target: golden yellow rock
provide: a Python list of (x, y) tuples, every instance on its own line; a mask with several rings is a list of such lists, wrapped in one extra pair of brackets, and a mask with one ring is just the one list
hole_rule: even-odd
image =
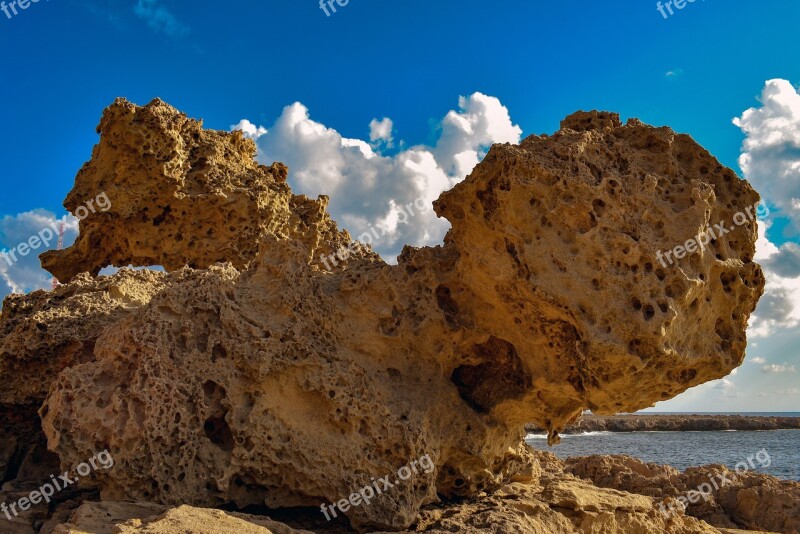
[(165, 287), (165, 273), (150, 271), (136, 271), (125, 269), (113, 277), (92, 278), (85, 274), (76, 278), (72, 283), (50, 291), (39, 291), (26, 295), (10, 295), (5, 300), (0, 318), (0, 380), (4, 386), (0, 390), (0, 404), (41, 404), (59, 372), (65, 368), (94, 359), (94, 346), (104, 327), (120, 319), (148, 302), (153, 295)]
[(745, 527), (755, 530), (793, 533), (800, 531), (800, 483), (750, 471), (737, 473), (721, 465), (712, 465), (690, 468), (682, 473), (671, 467), (645, 463), (637, 459), (625, 456), (591, 456), (567, 459), (566, 464), (567, 471), (591, 481), (598, 486), (632, 492), (653, 497), (663, 502), (667, 498), (683, 497), (687, 506), (686, 514), (703, 520), (719, 528), (732, 528)]
[[(266, 168), (253, 161), (254, 146), (239, 133), (210, 132), (159, 100), (143, 108), (118, 100), (104, 115), (93, 159), (82, 168), (66, 204), (70, 209), (105, 190), (113, 208), (84, 219), (75, 247), (43, 257), (47, 269), (64, 279), (108, 265), (163, 265), (170, 271), (125, 314), (109, 316), (86, 333), (96, 339), (91, 355), (50, 367), (47, 376), (56, 374), (41, 412), (50, 447), (65, 465), (76, 465), (98, 450), (109, 449), (116, 462), (113, 469), (96, 473), (105, 499), (152, 501), (168, 505), (297, 507), (339, 503), (368, 486), (377, 491), (371, 502), (340, 510), (359, 531), (408, 528), (437, 498), (478, 497), (514, 481), (528, 481), (533, 497), (519, 505), (529, 527), (558, 532), (695, 532), (688, 517), (669, 527), (645, 498), (594, 489), (585, 484), (544, 480), (544, 466), (521, 445), (526, 422), (549, 429), (551, 440), (585, 408), (601, 414), (637, 410), (728, 373), (743, 361), (746, 322), (763, 290), (764, 278), (753, 258), (757, 224), (750, 219), (697, 252), (661, 265), (660, 255), (756, 204), (759, 195), (687, 136), (598, 112), (569, 116), (553, 136), (531, 136), (518, 146), (496, 145), (466, 180), (441, 196), (434, 209), (453, 224), (442, 247), (406, 248), (396, 266), (386, 265), (366, 249), (332, 272), (319, 268), (315, 259), (349, 242), (324, 213), (324, 202), (291, 196), (281, 164)], [(511, 526), (513, 511), (499, 509)], [(390, 482), (378, 493), (377, 478)]]
[(200, 509), (186, 506), (170, 509), (161, 506), (144, 503), (123, 503), (106, 502), (102, 503), (86, 503), (73, 513), (68, 523), (60, 524), (53, 529), (52, 534), (128, 534), (132, 533), (153, 534), (185, 534), (190, 533), (209, 534), (314, 534), (307, 531), (297, 530), (265, 518), (233, 513), (228, 513), (218, 510)]
[[(292, 194), (286, 182), (287, 170), (280, 162), (268, 167), (255, 162), (256, 146), (239, 132), (230, 133), (202, 129), (202, 122), (188, 118), (157, 98), (145, 107), (138, 107), (123, 99), (118, 99), (104, 113), (97, 130), (102, 136), (89, 161), (79, 171), (74, 188), (65, 199), (65, 207), (80, 218), (80, 234), (74, 245), (64, 250), (46, 252), (41, 256), (43, 267), (64, 283), (83, 271), (96, 275), (105, 266), (143, 266), (160, 265), (170, 272), (186, 266), (203, 269), (219, 261), (231, 262), (237, 268), (246, 267), (255, 257), (263, 235), (277, 235), (298, 239), (308, 247), (309, 257), (329, 254), (350, 243), (349, 235), (338, 231), (326, 212), (327, 197), (314, 200)], [(363, 247), (353, 251), (354, 258), (375, 258), (374, 253)], [(102, 195), (106, 200), (100, 209), (91, 201)]]

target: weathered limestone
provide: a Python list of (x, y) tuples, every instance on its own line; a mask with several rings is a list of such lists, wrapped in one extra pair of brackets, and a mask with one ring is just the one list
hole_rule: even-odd
[[(299, 240), (306, 245), (310, 259), (334, 252), (349, 242), (349, 235), (338, 231), (326, 212), (327, 197), (314, 200), (292, 194), (286, 182), (287, 168), (279, 162), (269, 167), (255, 162), (256, 145), (239, 132), (230, 133), (202, 129), (202, 122), (188, 118), (157, 98), (144, 108), (119, 99), (105, 111), (97, 130), (101, 138), (90, 159), (79, 172), (73, 189), (63, 204), (72, 212), (89, 200), (104, 192), (112, 206), (107, 211), (92, 211), (80, 224), (80, 234), (75, 244), (64, 250), (42, 254), (42, 265), (63, 283), (85, 270), (94, 275), (109, 264), (117, 267), (161, 265), (170, 272), (184, 267), (205, 268), (217, 262), (229, 262), (238, 268), (246, 267), (254, 259), (263, 235), (278, 235)], [(376, 256), (363, 247), (353, 252), (355, 258)]]
[[(349, 243), (324, 212), (324, 203), (290, 195), (281, 164), (266, 168), (253, 162), (254, 146), (239, 133), (210, 132), (159, 100), (141, 109), (120, 99), (104, 113), (99, 146), (77, 177), (68, 208), (105, 190), (113, 207), (83, 220), (75, 247), (43, 256), (44, 266), (63, 280), (109, 265), (163, 265), (170, 273), (142, 280), (135, 305), (86, 328), (93, 345), (42, 372), (50, 390), (40, 413), (49, 444), (65, 465), (75, 465), (99, 450), (111, 450), (116, 467), (97, 474), (104, 499), (212, 506), (226, 504), (289, 507), (334, 503), (389, 474), (393, 485), (369, 504), (350, 508), (346, 517), (358, 530), (407, 528), (440, 497), (477, 497), (523, 477), (536, 481), (541, 466), (522, 446), (523, 425), (531, 422), (549, 430), (551, 440), (586, 408), (604, 414), (641, 409), (701, 383), (726, 375), (743, 361), (746, 322), (764, 288), (763, 274), (754, 262), (755, 222), (741, 226), (706, 249), (665, 268), (656, 261), (657, 250), (668, 250), (759, 200), (752, 188), (686, 136), (632, 121), (623, 126), (616, 115), (596, 112), (568, 117), (554, 136), (531, 136), (518, 146), (496, 145), (466, 180), (441, 196), (434, 209), (453, 224), (443, 246), (404, 250), (396, 267), (385, 264), (366, 248), (329, 273), (314, 260)], [(555, 480), (531, 490), (549, 507), (574, 507), (573, 514), (553, 513), (547, 524), (592, 531), (651, 532), (663, 527), (636, 517), (654, 513), (645, 499), (606, 493)], [(428, 454), (436, 468), (398, 481), (397, 469)], [(36, 398), (43, 388), (35, 387), (12, 398)], [(22, 365), (32, 354), (5, 355)], [(679, 523), (672, 532), (692, 532), (689, 523)], [(34, 334), (33, 320), (14, 323)], [(113, 285), (130, 273), (120, 273), (102, 283)]]
[[(675, 510), (682, 508), (677, 497), (692, 498), (685, 513), (720, 528), (746, 528), (759, 531), (790, 532), (800, 532), (800, 483), (781, 480), (756, 472), (737, 473), (721, 465), (712, 465), (690, 468), (682, 473), (671, 467), (645, 463), (637, 459), (625, 456), (592, 456), (579, 458), (571, 458), (566, 461), (567, 470), (602, 487), (616, 489), (653, 497), (664, 503), (670, 497)], [(692, 496), (689, 492), (697, 492), (699, 487), (706, 497)], [(664, 504), (665, 509), (669, 512), (669, 504)]]
[(60, 371), (71, 366), (93, 360), (95, 344), (103, 329), (148, 302), (152, 296), (165, 287), (165, 273), (147, 270), (137, 271), (125, 269), (114, 276), (94, 279), (85, 274), (78, 277), (70, 284), (59, 287), (53, 291), (39, 291), (26, 295), (10, 295), (5, 300), (0, 318), (0, 384), (0, 404), (42, 403)]

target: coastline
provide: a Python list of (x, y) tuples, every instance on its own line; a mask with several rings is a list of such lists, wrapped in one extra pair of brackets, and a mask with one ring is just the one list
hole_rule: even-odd
[[(585, 415), (564, 429), (560, 434), (579, 434), (591, 432), (630, 432), (663, 431), (677, 432), (692, 431), (723, 431), (727, 430), (758, 431), (800, 429), (800, 417), (794, 416), (719, 415), (703, 415), (697, 414), (675, 415), (647, 414), (649, 415), (633, 414), (629, 415), (601, 416)], [(526, 425), (526, 431), (530, 433), (539, 433), (547, 431), (535, 425)]]

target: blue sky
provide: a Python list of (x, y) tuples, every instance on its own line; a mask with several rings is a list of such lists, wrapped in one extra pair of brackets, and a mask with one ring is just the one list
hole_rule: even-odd
[[(731, 122), (750, 108), (759, 108), (767, 80), (781, 79), (796, 87), (800, 84), (800, 57), (797, 44), (800, 4), (794, 0), (749, 1), (739, 0), (698, 0), (664, 20), (653, 1), (508, 1), (352, 0), (328, 18), (315, 0), (192, 2), (181, 0), (41, 0), (9, 19), (0, 10), (0, 99), (3, 103), (0, 147), (3, 193), (0, 197), (0, 246), (14, 246), (23, 212), (63, 215), (62, 201), (97, 140), (95, 130), (101, 111), (119, 95), (141, 105), (157, 96), (215, 129), (229, 129), (243, 119), (274, 132), (294, 114), (305, 114), (329, 135), (369, 142), (383, 154), (397, 157), (410, 146), (436, 146), (447, 129), (446, 113), (480, 109), (504, 125), (502, 135), (542, 133), (553, 133), (564, 116), (578, 109), (604, 109), (690, 134), (724, 163), (743, 173), (738, 164), (747, 126), (756, 142), (765, 129), (754, 119), (740, 127)], [(774, 270), (784, 275), (761, 316), (772, 321), (748, 352), (765, 362), (748, 363), (726, 381), (706, 385), (658, 407), (673, 410), (715, 410), (722, 400), (730, 410), (800, 410), (800, 337), (797, 333), (794, 287), (798, 217), (787, 193), (800, 189), (800, 178), (774, 188), (769, 233)], [(799, 157), (800, 146), (789, 140), (789, 150), (753, 150), (758, 163), (751, 168), (754, 182), (767, 181), (770, 169), (793, 168), (784, 158)], [(285, 139), (259, 139), (262, 157), (286, 160), (296, 168), (312, 164)], [(370, 120), (391, 117), (391, 137), (370, 139)], [(469, 98), (477, 93), (495, 98), (508, 112), (511, 123), (488, 101)], [(359, 223), (353, 205), (341, 207), (345, 225)], [(784, 87), (774, 109), (790, 108), (791, 96)], [(319, 184), (299, 179), (294, 188), (311, 194)], [(37, 277), (29, 273), (20, 287), (36, 284)], [(297, 101), (303, 107), (286, 110)]]

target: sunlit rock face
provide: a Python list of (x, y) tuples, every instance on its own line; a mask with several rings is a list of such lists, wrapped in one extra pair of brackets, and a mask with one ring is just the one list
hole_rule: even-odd
[[(763, 290), (764, 278), (753, 260), (756, 226), (752, 218), (694, 253), (662, 263), (662, 254), (758, 202), (759, 195), (687, 136), (598, 112), (572, 114), (553, 136), (531, 136), (519, 145), (496, 145), (466, 180), (442, 195), (433, 207), (453, 225), (441, 247), (406, 248), (395, 266), (386, 265), (365, 247), (331, 271), (314, 260), (350, 242), (325, 214), (324, 203), (293, 196), (285, 183), (286, 169), (279, 164), (266, 168), (253, 162), (254, 146), (239, 133), (210, 132), (159, 100), (143, 108), (119, 100), (104, 113), (99, 144), (65, 203), (70, 207), (105, 190), (113, 208), (84, 219), (76, 246), (44, 257), (46, 268), (64, 280), (109, 264), (164, 265), (169, 273), (138, 283), (158, 285), (96, 325), (90, 354), (50, 368), (51, 387), (41, 412), (50, 447), (70, 466), (105, 448), (114, 454), (115, 468), (97, 474), (106, 498), (211, 506), (230, 502), (285, 507), (334, 503), (390, 474), (393, 484), (368, 505), (352, 507), (344, 514), (359, 529), (406, 529), (419, 515), (420, 507), (442, 497), (473, 497), (514, 480), (536, 481), (543, 475), (538, 460), (523, 449), (523, 424), (534, 423), (549, 430), (551, 440), (585, 408), (600, 413), (637, 410), (728, 373), (743, 361), (747, 320)], [(397, 469), (428, 455), (433, 465), (399, 481)], [(563, 490), (553, 486), (542, 502), (564, 502)]]
[[(350, 236), (337, 230), (326, 211), (327, 197), (312, 200), (302, 195), (293, 195), (286, 181), (287, 169), (281, 162), (268, 167), (257, 163), (255, 143), (238, 132), (232, 133), (203, 129), (201, 121), (189, 118), (158, 99), (143, 107), (119, 99), (105, 110), (97, 130), (101, 137), (89, 161), (79, 170), (74, 187), (65, 200), (65, 207), (80, 219), (80, 234), (74, 245), (64, 250), (48, 252), (42, 255), (43, 267), (64, 283), (85, 270), (94, 275), (109, 264), (117, 267), (161, 265), (170, 272), (184, 267), (206, 268), (217, 262), (229, 262), (238, 268), (246, 267), (255, 258), (263, 235), (277, 235), (303, 242), (312, 256), (329, 255), (348, 243)], [(360, 248), (350, 255), (364, 257), (364, 250)]]

